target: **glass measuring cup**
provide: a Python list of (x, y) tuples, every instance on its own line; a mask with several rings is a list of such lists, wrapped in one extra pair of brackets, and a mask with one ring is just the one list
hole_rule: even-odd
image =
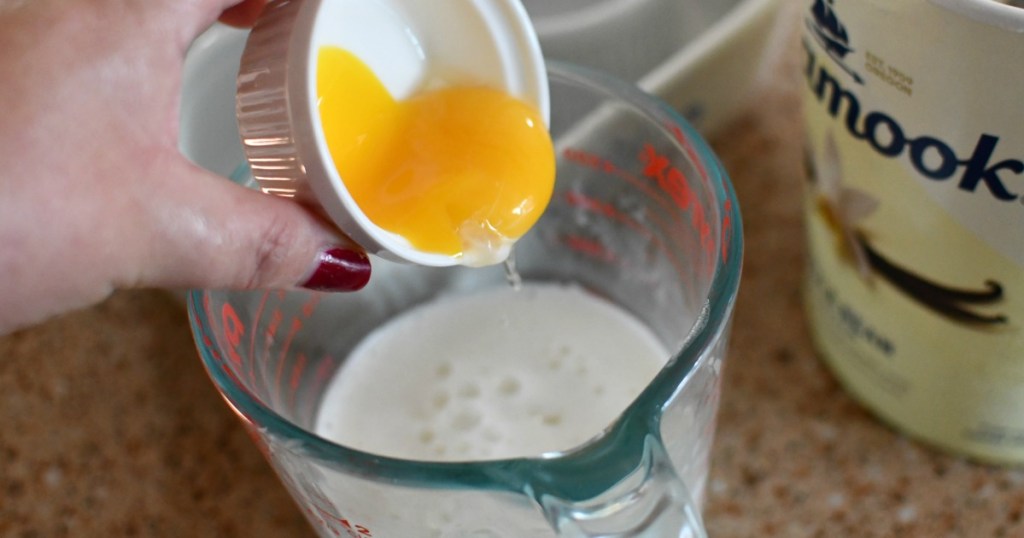
[(382, 537), (705, 536), (699, 514), (706, 479), (718, 400), (720, 375), (739, 278), (742, 246), (739, 210), (726, 175), (707, 146), (677, 114), (632, 86), (572, 66), (551, 64), (552, 131), (559, 159), (555, 195), (539, 224), (516, 245), (515, 262), (524, 281), (573, 282), (637, 315), (674, 354), (620, 418), (584, 445), (567, 451), (514, 459), (436, 463), (388, 458), (330, 442), (311, 433), (324, 390), (350, 350), (371, 330), (405, 310), (439, 296), (507, 284), (502, 269), (430, 268), (378, 261), (371, 284), (362, 292), (334, 295), (300, 291), (192, 291), (188, 302), (199, 353), (218, 389), (241, 420), (321, 536)]

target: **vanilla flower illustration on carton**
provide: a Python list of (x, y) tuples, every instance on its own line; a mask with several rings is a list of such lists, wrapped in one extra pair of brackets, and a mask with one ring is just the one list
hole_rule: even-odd
[(843, 185), (842, 170), (838, 151), (834, 137), (829, 133), (825, 138), (821, 154), (812, 159), (812, 168), (811, 177), (815, 179), (815, 202), (818, 213), (828, 225), (836, 239), (840, 257), (852, 263), (863, 280), (870, 281), (871, 271), (863, 238), (864, 232), (856, 225), (878, 210), (879, 200), (866, 192)]
[(860, 278), (870, 285), (876, 275), (932, 311), (949, 319), (962, 323), (981, 325), (1005, 324), (1008, 318), (1002, 314), (987, 314), (976, 311), (975, 308), (995, 304), (1003, 300), (1003, 286), (997, 282), (988, 279), (980, 289), (957, 288), (938, 283), (926, 278), (898, 263), (891, 261), (874, 247), (868, 234), (860, 225), (880, 207), (880, 201), (869, 193), (843, 184), (841, 155), (834, 137), (830, 131), (825, 136), (821, 152), (808, 151), (808, 178), (812, 182), (815, 210), (832, 233), (840, 258), (853, 266)]

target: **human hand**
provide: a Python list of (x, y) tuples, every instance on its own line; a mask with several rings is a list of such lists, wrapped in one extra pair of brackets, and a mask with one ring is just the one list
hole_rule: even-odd
[(343, 291), (358, 289), (366, 283), (371, 269), (366, 255), (331, 226), (297, 203), (240, 187), (190, 164), (178, 151), (178, 120), (183, 60), (190, 42), (218, 18), (235, 25), (251, 25), (266, 0), (13, 0), (0, 5), (0, 99), (5, 117), (0, 124), (0, 334), (103, 299), (116, 289), (146, 287), (273, 288), (298, 286)]

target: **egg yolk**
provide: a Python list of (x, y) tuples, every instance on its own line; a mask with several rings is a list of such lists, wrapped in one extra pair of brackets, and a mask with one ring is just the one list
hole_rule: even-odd
[(554, 147), (541, 116), (533, 107), (501, 91), (477, 86), (454, 86), (424, 91), (402, 101), (395, 100), (368, 66), (345, 49), (328, 46), (318, 51), (317, 90), (323, 132), (332, 158), (346, 188), (365, 215), (377, 226), (405, 238), (417, 250), (462, 258), (462, 263), (483, 265), (503, 261), (490, 255), (526, 233), (547, 207), (553, 188), (555, 172)]

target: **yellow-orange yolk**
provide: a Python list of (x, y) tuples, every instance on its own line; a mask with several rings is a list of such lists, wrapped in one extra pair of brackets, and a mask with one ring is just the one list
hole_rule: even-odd
[(396, 101), (368, 66), (352, 53), (330, 45), (318, 51), (317, 90), (323, 131), (331, 156), (346, 188), (366, 216), (379, 227), (403, 237), (416, 249), (426, 252), (479, 259), (479, 249), (494, 250), (496, 246), (520, 238), (536, 222), (550, 200), (556, 171), (553, 144), (542, 118), (533, 107), (501, 91), (475, 86), (455, 86), (422, 92), (402, 101)]

